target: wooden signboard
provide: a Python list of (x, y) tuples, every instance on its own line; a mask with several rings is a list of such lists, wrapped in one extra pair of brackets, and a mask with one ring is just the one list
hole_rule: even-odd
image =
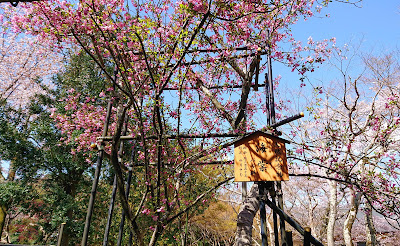
[(237, 141), (234, 146), (234, 164), (235, 180), (236, 182), (257, 181), (282, 181), (289, 180), (285, 146), (286, 140), (270, 135), (260, 131), (256, 131), (256, 132), (245, 137)]

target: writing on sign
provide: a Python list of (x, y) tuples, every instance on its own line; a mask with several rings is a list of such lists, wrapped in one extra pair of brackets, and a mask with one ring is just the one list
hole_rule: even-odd
[(286, 140), (270, 135), (260, 131), (258, 131), (239, 140), (235, 143), (234, 154), (234, 164), (235, 180), (236, 182), (257, 181), (282, 181), (289, 180), (285, 146)]

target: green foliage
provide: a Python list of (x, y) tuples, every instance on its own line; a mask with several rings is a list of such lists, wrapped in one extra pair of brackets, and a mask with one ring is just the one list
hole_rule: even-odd
[[(79, 241), (82, 233), (93, 169), (82, 154), (71, 155), (71, 149), (73, 145), (61, 144), (60, 139), (65, 136), (56, 128), (54, 120), (50, 116), (49, 108), (58, 108), (63, 110), (65, 102), (58, 100), (65, 96), (71, 87), (92, 95), (98, 95), (104, 88), (104, 81), (88, 57), (80, 55), (71, 57), (70, 63), (64, 72), (57, 75), (54, 79), (55, 89), (51, 90), (47, 86), (42, 87), (48, 92), (44, 95), (37, 95), (27, 108), (17, 111), (4, 104), (0, 108), (0, 159), (12, 161), (13, 168), (17, 171), (17, 181), (0, 183), (0, 204), (5, 203), (9, 209), (8, 213), (22, 212), (23, 218), (14, 219), (10, 225), (10, 234), (13, 234), (12, 239), (19, 243), (38, 243), (43, 244), (56, 243), (58, 230), (61, 223), (66, 222), (65, 232), (70, 242), (75, 243)], [(25, 231), (37, 230), (39, 227), (41, 231), (36, 238), (27, 237)], [(105, 214), (98, 213), (99, 216), (95, 215), (93, 220), (104, 220)], [(30, 223), (36, 224), (36, 228), (28, 227)], [(100, 206), (102, 211), (106, 211), (105, 206)], [(99, 192), (105, 191), (106, 187)]]
[(1, 192), (0, 200), (0, 204), (21, 204), (25, 202), (29, 202), (26, 200), (31, 200), (26, 198), (32, 197), (32, 190), (30, 186), (26, 186), (26, 185), (19, 182), (13, 181), (15, 182), (1, 182), (0, 185), (0, 194)]
[[(107, 84), (104, 75), (101, 71), (89, 56), (82, 53), (78, 55), (73, 55), (69, 60), (64, 72), (60, 73), (54, 77), (53, 82), (56, 86), (55, 91), (48, 91), (59, 98), (65, 97), (68, 91), (72, 88), (77, 91), (86, 96), (98, 96), (100, 92), (111, 86)], [(113, 68), (109, 67), (109, 71), (112, 75), (112, 69)]]
[(10, 108), (4, 106), (0, 108), (0, 159), (7, 160), (12, 160), (16, 164), (20, 164), (21, 166), (25, 163), (35, 161), (38, 156), (38, 152), (34, 150), (34, 144), (25, 134), (25, 129), (23, 125), (23, 114), (19, 112), (14, 111)]

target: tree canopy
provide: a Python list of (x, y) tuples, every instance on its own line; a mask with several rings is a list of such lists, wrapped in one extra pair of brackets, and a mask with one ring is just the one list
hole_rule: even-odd
[[(110, 169), (108, 175), (116, 177), (120, 201), (138, 245), (150, 244), (173, 240), (173, 232), (182, 228), (184, 217), (198, 204), (207, 202), (213, 192), (232, 178), (231, 165), (215, 168), (198, 164), (230, 160), (229, 147), (232, 143), (228, 137), (239, 136), (265, 126), (263, 117), (268, 110), (260, 76), (266, 72), (269, 59), (285, 64), (300, 75), (299, 85), (304, 87), (306, 75), (326, 60), (333, 50), (334, 39), (315, 41), (311, 38), (304, 45), (292, 35), (291, 28), (298, 20), (312, 17), (330, 2), (309, 0), (245, 1), (196, 0), (182, 1), (149, 1), (93, 0), (71, 1), (52, 0), (21, 4), (17, 9), (3, 8), (1, 20), (4, 30), (33, 38), (35, 44), (45, 44), (48, 50), (73, 54), (68, 61), (69, 65), (54, 80), (51, 89), (44, 81), (31, 82), (54, 72), (42, 68), (57, 65), (60, 59), (52, 60), (35, 51), (26, 55), (35, 57), (31, 66), (15, 65), (25, 71), (18, 74), (4, 74), (7, 78), (0, 88), (0, 98), (17, 107), (17, 88), (24, 85), (33, 86), (32, 93), (45, 93), (47, 97), (41, 105), (31, 105), (37, 121), (29, 121), (30, 115), (20, 111), (27, 119), (24, 123), (29, 126), (22, 131), (23, 145), (10, 135), (0, 136), (0, 140), (11, 137), (10, 142), (28, 149), (11, 152), (20, 154), (18, 161), (29, 160), (19, 166), (21, 173), (47, 174), (45, 181), (53, 181), (62, 192), (56, 199), (71, 199), (70, 207), (63, 212), (70, 220), (78, 197), (79, 182), (88, 177), (95, 157), (93, 148), (104, 149)], [(374, 200), (396, 214), (395, 202), (398, 197), (398, 186), (393, 185), (392, 176), (382, 178), (383, 172), (396, 170), (397, 157), (391, 157), (395, 148), (389, 138), (398, 124), (395, 87), (383, 83), (377, 90), (371, 107), (359, 109), (359, 89), (356, 81), (345, 81), (344, 95), (336, 96), (342, 105), (323, 111), (330, 106), (319, 101), (309, 107), (315, 117), (311, 134), (303, 129), (296, 158), (325, 168), (321, 177), (347, 183), (363, 193), (372, 206)], [(124, 188), (124, 175), (133, 171), (134, 194), (126, 198)], [(391, 196), (384, 198), (376, 188), (384, 184)], [(109, 125), (105, 124), (107, 105), (111, 105)], [(21, 132), (19, 125), (15, 124), (6, 131)], [(29, 70), (29, 82), (22, 82)], [(30, 47), (28, 40), (21, 47)], [(334, 119), (320, 120), (335, 115)], [(315, 145), (321, 139), (323, 146)], [(318, 176), (314, 172), (306, 176)], [(3, 127), (9, 127), (9, 120)]]

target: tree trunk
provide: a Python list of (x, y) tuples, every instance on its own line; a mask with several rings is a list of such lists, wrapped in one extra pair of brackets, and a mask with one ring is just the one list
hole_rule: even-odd
[[(9, 204), (1, 204), (0, 207), (0, 239), (1, 241), (1, 236), (3, 233), (3, 231), (6, 219), (8, 207)], [(10, 163), (8, 175), (6, 182), (13, 182), (15, 178), (15, 170), (13, 161), (10, 162)]]
[(6, 219), (7, 212), (7, 208), (6, 205), (0, 205), (0, 240), (1, 242), (1, 237), (4, 227)]
[(314, 213), (315, 205), (314, 207), (311, 201), (311, 199), (310, 199), (308, 210), (308, 222), (310, 229), (311, 227), (311, 232), (315, 232), (314, 233), (318, 230), (317, 229), (314, 222)]
[(359, 206), (360, 198), (361, 198), (361, 194), (359, 191), (356, 195), (356, 192), (352, 189), (350, 189), (350, 209), (349, 211), (346, 219), (343, 226), (343, 233), (344, 241), (346, 246), (353, 246), (353, 244), (351, 232), (354, 221), (355, 221)]
[(247, 197), (243, 202), (241, 206), (238, 214), (237, 225), (237, 230), (235, 240), (235, 245), (238, 246), (251, 245), (252, 241), (252, 227), (254, 218), (256, 214), (259, 209), (259, 189), (258, 184), (254, 183), (250, 190)]
[(64, 228), (61, 241), (61, 246), (68, 246), (69, 244), (70, 237), (71, 231), (71, 223), (73, 220), (73, 210), (69, 208), (66, 214), (68, 222), (66, 222), (66, 226), (65, 224)]
[(369, 246), (374, 246), (378, 245), (376, 237), (376, 231), (374, 227), (373, 219), (372, 214), (372, 210), (371, 206), (367, 201), (366, 206), (366, 213), (365, 215), (367, 224), (366, 227), (367, 240), (366, 245)]
[(11, 182), (14, 181), (15, 177), (15, 170), (14, 165), (12, 160), (10, 163), (10, 164), (7, 180), (7, 182)]
[(334, 246), (335, 241), (334, 238), (334, 230), (337, 213), (337, 206), (336, 208), (337, 202), (337, 182), (335, 181), (330, 181), (329, 179), (328, 183), (330, 187), (329, 207), (329, 215), (327, 229), (327, 245), (330, 246)]
[[(68, 246), (70, 241), (71, 235), (73, 233), (71, 224), (74, 220), (74, 208), (69, 208), (66, 212), (66, 217), (64, 222), (66, 223), (64, 227), (61, 244), (61, 246)], [(82, 179), (82, 172), (76, 173), (78, 172), (73, 172), (75, 173), (70, 175), (74, 177), (75, 177), (75, 181), (69, 184), (64, 184), (63, 188), (66, 194), (70, 196), (71, 196), (72, 200), (75, 200), (78, 181)]]

